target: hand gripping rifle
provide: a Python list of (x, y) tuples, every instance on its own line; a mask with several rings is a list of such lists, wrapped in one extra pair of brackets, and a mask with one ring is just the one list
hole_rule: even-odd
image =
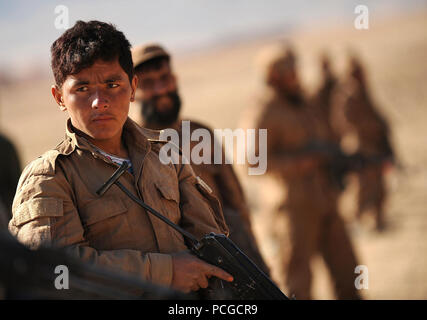
[(226, 271), (232, 275), (234, 279), (232, 283), (216, 279), (215, 285), (209, 289), (205, 294), (207, 298), (216, 299), (227, 298), (239, 300), (289, 300), (289, 298), (273, 283), (271, 279), (254, 264), (229, 238), (222, 234), (209, 233), (200, 240), (196, 240), (195, 236), (183, 229), (146, 204), (124, 187), (118, 180), (123, 173), (127, 170), (128, 165), (125, 161), (104, 184), (100, 188), (96, 193), (101, 196), (114, 184), (118, 186), (123, 192), (139, 205), (180, 233), (185, 237), (189, 244), (191, 251), (199, 258)]

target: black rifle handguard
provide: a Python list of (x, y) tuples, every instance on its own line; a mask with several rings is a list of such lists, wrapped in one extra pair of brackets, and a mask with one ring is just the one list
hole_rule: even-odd
[[(287, 296), (270, 280), (268, 276), (253, 263), (229, 238), (222, 234), (211, 233), (206, 235), (200, 240), (198, 245), (193, 246), (192, 250), (196, 256), (203, 260), (224, 270), (232, 275), (234, 279), (232, 283), (221, 280), (223, 288), (223, 296), (241, 300), (290, 300)], [(221, 298), (221, 292), (211, 295), (214, 299)]]

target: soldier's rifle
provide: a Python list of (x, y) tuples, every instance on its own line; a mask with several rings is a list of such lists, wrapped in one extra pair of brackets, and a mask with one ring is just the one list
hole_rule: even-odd
[(202, 290), (204, 298), (213, 299), (262, 300), (288, 300), (288, 298), (261, 269), (256, 266), (228, 237), (222, 234), (209, 233), (199, 240), (190, 233), (180, 227), (146, 204), (123, 186), (118, 180), (123, 173), (127, 170), (128, 165), (125, 161), (104, 184), (100, 188), (96, 193), (101, 197), (114, 184), (118, 187), (129, 197), (139, 205), (180, 233), (184, 236), (191, 251), (199, 258), (226, 271), (234, 277), (233, 283), (226, 282), (215, 278), (214, 283), (210, 282), (210, 287), (206, 290)]

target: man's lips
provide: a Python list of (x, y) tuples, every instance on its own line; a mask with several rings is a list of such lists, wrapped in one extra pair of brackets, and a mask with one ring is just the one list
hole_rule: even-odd
[(109, 115), (98, 115), (100, 116), (96, 116), (92, 118), (92, 122), (100, 122), (112, 120), (114, 119), (114, 117)]

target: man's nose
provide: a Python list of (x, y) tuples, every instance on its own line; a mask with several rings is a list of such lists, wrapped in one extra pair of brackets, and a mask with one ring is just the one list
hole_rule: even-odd
[(97, 109), (104, 109), (109, 107), (109, 100), (107, 96), (100, 90), (96, 90), (96, 91), (93, 96), (92, 104), (92, 108)]
[(166, 94), (168, 91), (168, 86), (162, 81), (157, 81), (154, 87), (154, 95), (156, 96), (160, 96)]

